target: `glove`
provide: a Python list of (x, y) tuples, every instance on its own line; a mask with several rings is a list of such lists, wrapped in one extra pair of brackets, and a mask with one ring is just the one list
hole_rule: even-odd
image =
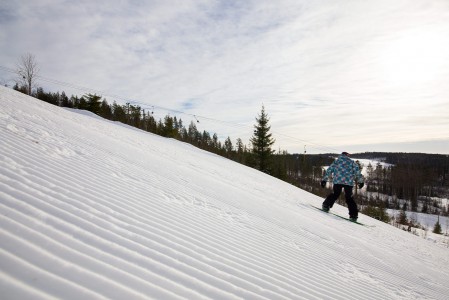
[(321, 181), (321, 187), (324, 188), (325, 188), (326, 184), (326, 181), (322, 180), (324, 181)]
[(362, 182), (358, 184), (358, 186), (361, 190), (363, 188), (364, 184), (364, 182)]

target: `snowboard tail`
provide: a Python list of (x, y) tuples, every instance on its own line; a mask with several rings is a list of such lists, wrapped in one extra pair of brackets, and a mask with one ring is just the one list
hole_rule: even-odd
[(323, 210), (322, 208), (315, 206), (311, 206), (325, 213), (327, 213), (335, 216), (348, 221), (362, 226), (369, 227), (373, 227), (375, 226), (370, 226), (365, 224), (358, 221), (354, 221), (349, 219), (349, 218), (342, 216), (332, 212)]

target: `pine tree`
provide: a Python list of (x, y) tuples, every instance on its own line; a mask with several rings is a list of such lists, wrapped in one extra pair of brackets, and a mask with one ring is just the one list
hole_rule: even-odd
[(209, 151), (212, 145), (212, 140), (208, 131), (204, 130), (203, 131), (203, 132), (201, 140), (201, 147), (206, 150)]
[(406, 210), (401, 210), (399, 217), (398, 223), (404, 225), (408, 224), (408, 220), (407, 215), (405, 211)]
[(236, 142), (236, 161), (238, 161), (240, 163), (245, 164), (245, 158), (244, 160), (245, 151), (245, 147), (241, 138), (238, 138)]
[(268, 125), (269, 119), (265, 111), (264, 105), (262, 108), (260, 115), (256, 119), (257, 123), (254, 127), (254, 134), (250, 141), (252, 145), (252, 151), (255, 156), (258, 169), (261, 171), (269, 174), (271, 171), (271, 166), (270, 164), (272, 156), (275, 151), (270, 148), (275, 142), (270, 132), (271, 126)]
[(192, 120), (189, 126), (187, 134), (188, 134), (188, 140), (191, 144), (196, 145), (198, 141), (198, 136), (200, 135), (197, 129), (196, 125)]
[(94, 95), (89, 93), (89, 94), (83, 96), (86, 98), (87, 104), (87, 109), (92, 112), (98, 115), (100, 111), (101, 105), (101, 99), (102, 97), (95, 94)]
[(214, 151), (219, 150), (220, 148), (220, 144), (218, 140), (218, 136), (215, 132), (212, 137), (212, 147)]
[(438, 218), (437, 222), (434, 227), (433, 232), (433, 233), (438, 234), (442, 234), (442, 230), (441, 226), (439, 222), (439, 215)]
[(81, 110), (89, 110), (89, 107), (88, 102), (87, 102), (85, 97), (83, 96), (79, 99), (78, 106), (77, 108)]
[(103, 100), (100, 105), (99, 111), (99, 115), (104, 118), (111, 120), (112, 118), (112, 111), (111, 107), (106, 100)]
[(161, 129), (161, 135), (165, 137), (174, 138), (177, 134), (177, 129), (175, 128), (175, 124), (174, 120), (171, 116), (167, 115), (166, 115), (164, 119), (164, 121), (163, 125)]
[(226, 140), (225, 139), (224, 147), (226, 155), (228, 158), (232, 156), (231, 155), (233, 151), (233, 145), (231, 140), (229, 136), (228, 136)]
[[(127, 119), (126, 115), (126, 111), (124, 106), (122, 106), (118, 105), (114, 100), (112, 107), (112, 120), (117, 121), (124, 123), (126, 123), (126, 119)], [(79, 100), (75, 102), (79, 103)]]

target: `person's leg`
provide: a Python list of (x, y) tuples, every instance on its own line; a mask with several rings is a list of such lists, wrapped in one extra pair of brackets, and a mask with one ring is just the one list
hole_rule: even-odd
[(345, 185), (344, 188), (346, 202), (348, 207), (349, 213), (350, 218), (357, 218), (358, 216), (358, 210), (357, 205), (353, 197), (353, 192), (352, 194), (353, 187), (351, 186)]
[(342, 189), (342, 185), (338, 184), (334, 184), (333, 187), (333, 193), (329, 194), (326, 198), (323, 203), (323, 208), (332, 208), (336, 200), (337, 200), (341, 193)]

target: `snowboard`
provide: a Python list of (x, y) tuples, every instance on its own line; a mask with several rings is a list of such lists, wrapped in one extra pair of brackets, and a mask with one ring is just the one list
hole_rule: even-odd
[(352, 223), (353, 223), (366, 227), (376, 227), (373, 225), (367, 225), (358, 221), (352, 221), (348, 218), (337, 214), (330, 211), (327, 212), (322, 209), (322, 208), (315, 206), (311, 206), (325, 213), (327, 213), (335, 216), (348, 221)]

